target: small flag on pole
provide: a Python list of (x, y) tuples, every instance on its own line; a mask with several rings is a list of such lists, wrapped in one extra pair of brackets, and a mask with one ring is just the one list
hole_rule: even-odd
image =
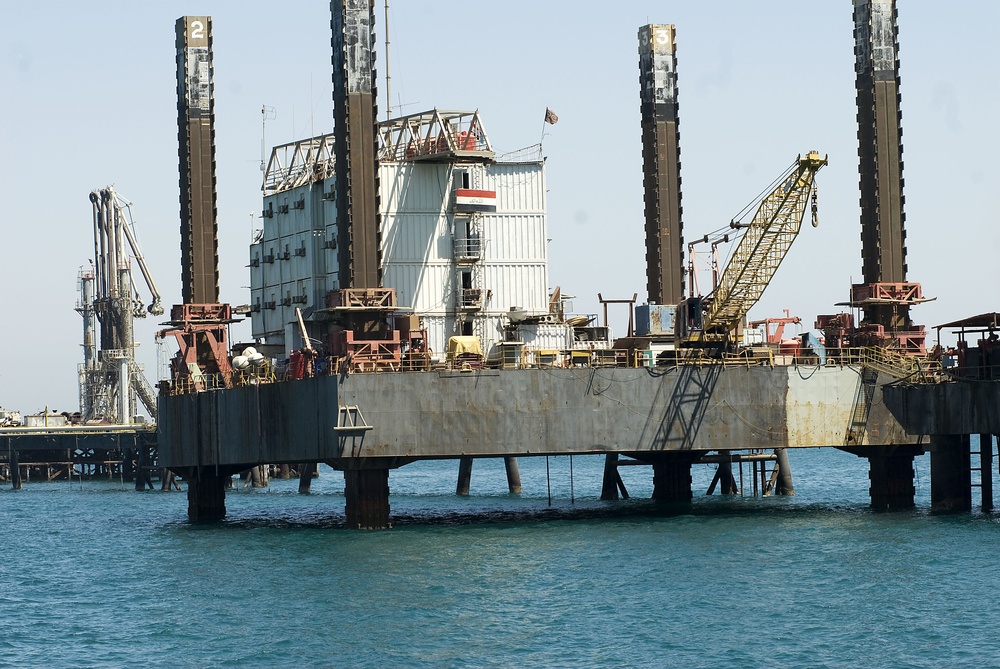
[(544, 122), (550, 124), (556, 124), (558, 121), (558, 116), (550, 109), (546, 107)]

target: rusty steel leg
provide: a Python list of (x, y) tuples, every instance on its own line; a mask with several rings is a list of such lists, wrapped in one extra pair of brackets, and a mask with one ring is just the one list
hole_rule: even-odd
[(655, 501), (665, 503), (689, 503), (692, 499), (691, 476), (692, 457), (687, 453), (681, 454), (667, 454), (653, 462), (653, 492), (652, 497)]
[(617, 478), (618, 474), (617, 470), (617, 466), (619, 455), (616, 453), (608, 453), (605, 460), (602, 487), (601, 500), (612, 501), (619, 499)]
[(459, 465), (459, 472), (456, 490), (456, 494), (460, 496), (468, 496), (470, 492), (472, 470), (473, 464), (473, 458), (469, 457), (461, 457)]
[(937, 513), (962, 512), (971, 510), (971, 467), (969, 435), (933, 435), (931, 439), (931, 511)]
[(989, 511), (993, 509), (993, 472), (992, 470), (993, 438), (991, 434), (979, 434), (980, 446), (981, 488), (981, 505), (983, 511)]
[(9, 449), (9, 463), (10, 477), (12, 484), (12, 488), (19, 491), (23, 487), (18, 456), (18, 451), (15, 449)]
[(225, 496), (226, 480), (230, 477), (200, 472), (188, 478), (188, 516), (190, 521), (213, 521), (222, 519), (226, 516)]
[(777, 458), (778, 472), (778, 478), (775, 492), (779, 495), (793, 496), (795, 494), (791, 470), (787, 450), (783, 448), (773, 450)]
[(725, 495), (736, 495), (739, 491), (732, 469), (731, 463), (720, 463), (718, 471), (720, 490), (720, 494)]
[(145, 491), (145, 480), (143, 473), (146, 463), (146, 459), (147, 449), (138, 447), (130, 452), (134, 455), (134, 490), (138, 492)]
[(301, 494), (305, 494), (310, 492), (312, 480), (317, 469), (317, 463), (302, 463), (300, 466), (300, 472), (298, 492)]
[(522, 489), (517, 458), (512, 456), (504, 457), (506, 476), (510, 494), (520, 494)]
[(345, 469), (344, 474), (345, 479), (346, 517), (346, 526), (351, 529), (386, 529), (391, 527), (389, 498), (388, 469)]
[(891, 452), (890, 449), (875, 447), (868, 457), (870, 468), (869, 472), (871, 508), (881, 511), (893, 511), (913, 508), (915, 490), (913, 482), (914, 475), (912, 454)]

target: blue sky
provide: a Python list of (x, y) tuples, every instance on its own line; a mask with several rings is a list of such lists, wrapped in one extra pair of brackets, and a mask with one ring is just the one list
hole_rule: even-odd
[[(820, 227), (806, 227), (751, 317), (779, 316), (786, 307), (810, 326), (818, 313), (835, 313), (861, 272), (852, 8), (850, 1), (531, 2), (524, 0), (459, 3), (414, 0), (392, 2), (390, 21), (392, 93), (397, 114), (433, 108), (479, 109), (493, 144), (501, 152), (538, 143), (546, 106), (560, 115), (558, 125), (545, 127), (550, 247), (550, 284), (576, 296), (576, 312), (600, 313), (597, 292), (617, 299), (645, 291), (637, 30), (648, 22), (677, 25), (684, 223), (688, 240), (724, 225), (800, 153), (814, 148), (829, 155), (830, 163), (819, 175)], [(222, 300), (235, 304), (248, 302), (247, 246), (260, 209), (261, 105), (277, 110), (267, 127), (268, 146), (332, 130), (328, 2), (197, 2), (137, 2), (17, 3), (5, 9), (6, 36), (0, 47), (0, 147), (0, 179), (6, 195), (0, 275), (6, 298), (0, 337), (0, 404), (23, 411), (76, 409), (82, 326), (75, 307), (77, 271), (93, 256), (89, 192), (113, 183), (134, 205), (138, 235), (166, 305), (180, 302), (179, 221), (173, 21), (186, 13), (213, 16)], [(936, 301), (912, 310), (914, 321), (929, 326), (998, 308), (990, 279), (999, 243), (997, 175), (991, 159), (998, 154), (995, 28), (1000, 22), (1000, 3), (979, 0), (951, 3), (899, 0), (908, 276)], [(154, 334), (160, 319), (149, 318), (138, 324), (139, 358), (153, 381), (158, 376)], [(383, 1), (378, 0), (378, 75), (385, 75)], [(612, 308), (612, 327), (624, 335), (625, 314)], [(380, 117), (385, 113), (384, 79), (380, 84)], [(249, 327), (236, 327), (234, 339), (249, 337)]]

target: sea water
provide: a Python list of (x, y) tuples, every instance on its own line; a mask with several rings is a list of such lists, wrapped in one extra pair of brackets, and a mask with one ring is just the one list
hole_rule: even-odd
[(1000, 595), (998, 517), (990, 514), (931, 515), (926, 457), (916, 459), (917, 509), (896, 514), (868, 510), (867, 461), (833, 449), (791, 451), (795, 497), (705, 496), (714, 468), (695, 464), (692, 506), (666, 508), (650, 502), (651, 470), (647, 467), (621, 467), (631, 500), (600, 502), (602, 457), (521, 458), (522, 495), (508, 495), (502, 460), (476, 460), (470, 497), (455, 497), (456, 461), (414, 463), (390, 474), (393, 528), (384, 532), (343, 529), (343, 477), (324, 467), (308, 495), (297, 494), (297, 481), (272, 481), (267, 489), (236, 488), (227, 494), (228, 519), (216, 524), (189, 524), (183, 492), (137, 491), (122, 481), (27, 483), (21, 491), (0, 491), (0, 666), (92, 667), (581, 667), (872, 667), (997, 666), (1000, 662), (1000, 643), (996, 642)]

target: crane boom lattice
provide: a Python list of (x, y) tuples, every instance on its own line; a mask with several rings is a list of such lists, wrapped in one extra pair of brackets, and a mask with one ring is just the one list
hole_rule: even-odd
[(760, 298), (799, 232), (814, 182), (816, 172), (828, 162), (816, 152), (809, 152), (805, 157), (801, 157), (779, 178), (777, 187), (763, 198), (755, 214), (722, 274), (706, 315), (706, 328), (723, 328), (730, 332), (735, 331), (742, 319)]

